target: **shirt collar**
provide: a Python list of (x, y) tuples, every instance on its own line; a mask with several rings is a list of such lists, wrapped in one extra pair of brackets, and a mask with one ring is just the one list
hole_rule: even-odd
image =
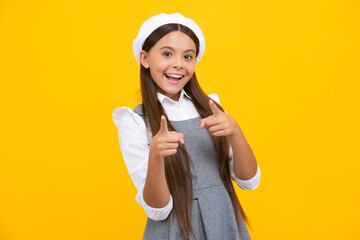
[[(159, 103), (163, 103), (164, 99), (167, 99), (173, 102), (177, 102), (159, 92), (157, 92), (157, 96), (159, 101), (161, 102)], [(180, 93), (179, 102), (180, 100), (180, 99), (184, 97), (185, 96), (189, 98), (190, 99), (192, 98), (186, 93), (184, 89), (182, 89)]]

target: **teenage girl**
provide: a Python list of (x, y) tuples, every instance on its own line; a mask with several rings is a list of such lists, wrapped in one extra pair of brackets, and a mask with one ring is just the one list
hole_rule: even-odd
[(220, 105), (218, 96), (214, 94), (206, 95), (200, 87), (195, 74), (195, 66), (203, 55), (205, 48), (204, 36), (198, 25), (192, 20), (178, 13), (170, 14), (161, 13), (144, 22), (133, 44), (134, 55), (140, 65), (140, 73), (142, 102), (133, 109), (122, 107), (115, 109), (113, 113), (113, 120), (118, 128), (119, 143), (127, 169), (138, 191), (136, 200), (144, 209), (148, 217), (143, 239), (250, 239), (245, 223), (249, 223), (235, 192), (231, 179), (235, 181), (241, 188), (250, 190), (258, 187), (260, 179), (260, 170), (253, 153), (245, 138), (239, 125)]

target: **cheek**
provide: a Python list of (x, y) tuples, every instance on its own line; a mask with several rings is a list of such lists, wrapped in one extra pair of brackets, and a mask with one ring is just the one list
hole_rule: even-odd
[(188, 63), (185, 65), (187, 70), (189, 73), (193, 73), (195, 70), (195, 63)]
[(166, 68), (167, 65), (166, 61), (164, 61), (157, 59), (152, 59), (151, 63), (150, 64), (150, 71), (151, 69), (154, 73), (157, 72), (161, 71)]
[(156, 64), (157, 71), (163, 71), (163, 72), (169, 67), (169, 63), (166, 61), (158, 61)]
[(195, 69), (194, 67), (191, 67), (187, 69), (188, 73), (189, 73), (189, 77), (192, 77), (194, 73)]
[(153, 64), (155, 65), (150, 66), (150, 73), (153, 79), (161, 77), (160, 75), (164, 75), (163, 74), (165, 71), (166, 67), (163, 66), (163, 64), (155, 64), (157, 65)]

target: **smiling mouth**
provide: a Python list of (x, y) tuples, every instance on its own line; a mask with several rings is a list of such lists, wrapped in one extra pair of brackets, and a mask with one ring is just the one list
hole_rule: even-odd
[(168, 74), (164, 73), (164, 75), (165, 75), (167, 79), (175, 81), (177, 81), (181, 80), (184, 76), (185, 75), (179, 75), (175, 74), (177, 75), (173, 74)]

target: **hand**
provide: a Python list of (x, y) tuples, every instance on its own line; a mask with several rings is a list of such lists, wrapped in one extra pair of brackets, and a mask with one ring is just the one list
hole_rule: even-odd
[(158, 132), (153, 138), (150, 147), (150, 153), (148, 154), (152, 154), (156, 157), (159, 158), (163, 158), (163, 157), (175, 154), (177, 151), (178, 146), (179, 142), (184, 145), (184, 134), (173, 131), (168, 131), (167, 123), (166, 118), (163, 114), (161, 118), (160, 128)]
[(204, 127), (214, 136), (230, 136), (237, 132), (240, 128), (236, 121), (229, 115), (220, 110), (213, 101), (214, 100), (210, 100), (209, 103), (211, 109), (213, 114), (211, 116), (201, 119), (200, 124), (200, 128), (204, 128)]

